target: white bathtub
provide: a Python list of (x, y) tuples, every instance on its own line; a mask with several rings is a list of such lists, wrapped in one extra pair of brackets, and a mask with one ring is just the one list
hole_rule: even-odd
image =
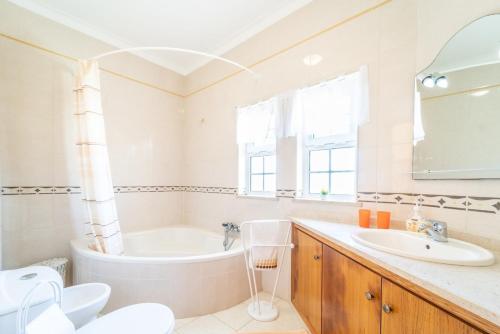
[(112, 288), (110, 300), (104, 311), (108, 312), (123, 306), (140, 302), (158, 302), (169, 306), (177, 318), (191, 317), (216, 312), (240, 303), (249, 297), (249, 291), (242, 248), (238, 239), (229, 251), (224, 251), (222, 244), (224, 236), (195, 227), (185, 226), (173, 226), (164, 228), (134, 233), (123, 234), (125, 255), (117, 256), (98, 253), (89, 249), (85, 240), (81, 239), (71, 241), (73, 264), (73, 284), (79, 284), (93, 282), (101, 282), (109, 284)]

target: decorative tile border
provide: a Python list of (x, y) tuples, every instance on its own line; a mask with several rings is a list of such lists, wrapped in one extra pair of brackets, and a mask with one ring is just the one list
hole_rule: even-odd
[[(493, 214), (500, 214), (500, 198), (494, 197), (485, 197), (458, 195), (423, 194), (405, 193), (373, 192), (357, 192), (357, 199), (359, 202), (370, 203), (379, 203), (401, 205), (413, 205), (418, 202), (423, 206), (444, 209), (479, 212)], [(238, 189), (234, 187), (179, 186), (114, 186), (114, 190), (115, 194), (124, 193), (167, 192), (186, 192), (216, 194), (231, 195), (238, 195)], [(81, 188), (78, 186), (6, 186), (1, 188), (1, 195), (9, 196), (24, 195), (71, 194), (81, 194)], [(276, 198), (295, 198), (297, 193), (295, 189), (277, 189), (276, 194)]]
[(480, 197), (461, 195), (418, 194), (398, 193), (358, 192), (357, 196), (358, 202), (375, 203), (400, 204), (407, 205), (415, 205), (417, 202), (426, 207), (430, 207), (463, 211), (471, 211), (495, 214), (500, 214), (500, 198), (492, 197)]
[(41, 194), (39, 195), (48, 194), (81, 194), (81, 189), (77, 186), (12, 186), (8, 187), (1, 187), (1, 195), (36, 195)]

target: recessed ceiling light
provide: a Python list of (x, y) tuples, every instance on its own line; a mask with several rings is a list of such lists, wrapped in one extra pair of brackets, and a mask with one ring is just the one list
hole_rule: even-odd
[(303, 61), (305, 65), (310, 66), (314, 66), (320, 63), (322, 60), (323, 59), (321, 55), (317, 54), (312, 54), (304, 57)]
[(441, 88), (447, 88), (448, 86), (448, 80), (445, 76), (441, 76), (437, 78), (435, 82), (436, 85)]
[(433, 88), (435, 86), (435, 82), (432, 76), (433, 75), (429, 75), (425, 77), (421, 81), (423, 85), (428, 88)]
[(471, 93), (470, 95), (477, 97), (480, 97), (485, 95), (489, 93), (489, 90), (485, 89), (486, 90), (481, 90)]

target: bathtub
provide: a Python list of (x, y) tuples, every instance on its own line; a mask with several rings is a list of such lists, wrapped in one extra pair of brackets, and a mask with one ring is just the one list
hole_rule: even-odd
[(125, 254), (121, 256), (102, 254), (88, 248), (86, 239), (71, 240), (71, 247), (73, 262), (73, 284), (80, 284), (94, 282), (101, 282), (111, 285), (111, 297), (104, 311), (106, 313), (127, 305), (142, 302), (157, 302), (169, 306), (177, 318), (192, 317), (216, 312), (238, 304), (250, 297), (243, 251), (238, 239), (229, 250), (225, 252), (222, 245), (224, 236), (198, 228), (185, 226), (174, 226), (139, 232), (123, 234)]

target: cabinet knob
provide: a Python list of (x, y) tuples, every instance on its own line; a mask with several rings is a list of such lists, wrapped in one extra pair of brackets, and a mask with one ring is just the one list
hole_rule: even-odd
[(314, 255), (313, 258), (315, 260), (319, 260), (321, 258), (320, 255)]
[(383, 312), (387, 313), (387, 314), (392, 312), (393, 310), (391, 306), (392, 305), (387, 304), (383, 304), (382, 308)]
[(364, 293), (366, 299), (369, 300), (373, 300), (375, 297), (371, 292), (367, 291), (366, 293), (365, 291), (365, 295)]

